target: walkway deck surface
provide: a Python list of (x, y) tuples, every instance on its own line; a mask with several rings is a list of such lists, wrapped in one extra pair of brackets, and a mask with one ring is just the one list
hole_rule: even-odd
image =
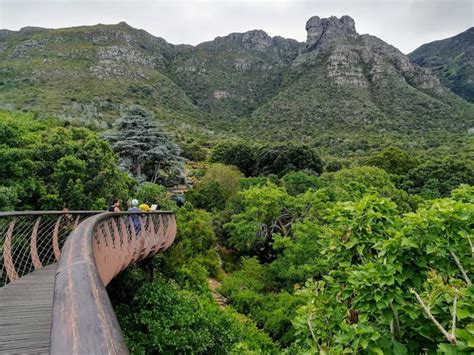
[(0, 287), (0, 354), (47, 354), (49, 350), (50, 332), (52, 316), (52, 306), (55, 278), (56, 264), (52, 264), (42, 269), (29, 274), (3, 287)]

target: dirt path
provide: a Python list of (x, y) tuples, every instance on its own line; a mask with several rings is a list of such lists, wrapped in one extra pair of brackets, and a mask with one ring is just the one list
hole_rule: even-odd
[(223, 296), (218, 292), (217, 293), (217, 289), (220, 285), (220, 282), (213, 278), (208, 278), (208, 284), (210, 289), (212, 293), (212, 295), (217, 304), (222, 308), (226, 307), (227, 306), (225, 297)]

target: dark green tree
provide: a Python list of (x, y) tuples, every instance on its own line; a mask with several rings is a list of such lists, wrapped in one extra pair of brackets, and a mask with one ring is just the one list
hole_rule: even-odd
[(471, 163), (458, 160), (449, 159), (429, 161), (409, 171), (408, 176), (411, 186), (408, 188), (410, 192), (419, 194), (427, 198), (447, 197), (451, 191), (461, 184), (474, 184), (474, 169)]
[(323, 171), (323, 164), (321, 159), (314, 149), (307, 145), (291, 143), (287, 143), (285, 144), (266, 146), (260, 149), (258, 156), (258, 173), (261, 175), (275, 174), (279, 176), (282, 176), (289, 172), (294, 171), (307, 170), (320, 175)]
[(324, 184), (319, 177), (312, 175), (302, 171), (297, 172), (291, 172), (282, 177), (281, 181), (283, 186), (287, 191), (290, 195), (294, 196), (306, 192), (309, 188), (317, 189), (323, 186)]
[(253, 176), (255, 172), (257, 157), (257, 150), (255, 146), (245, 141), (227, 141), (219, 144), (214, 148), (210, 157), (211, 162), (237, 166), (242, 173), (246, 176)]
[(364, 165), (371, 166), (375, 166), (383, 169), (387, 172), (391, 174), (402, 175), (406, 175), (408, 171), (414, 168), (419, 165), (418, 161), (413, 155), (406, 152), (396, 147), (388, 147), (382, 151), (369, 157), (364, 161)]
[(114, 150), (120, 157), (120, 167), (129, 172), (139, 181), (149, 181), (153, 183), (159, 183), (168, 186), (176, 185), (184, 182), (183, 167), (183, 160), (181, 156), (179, 147), (168, 137), (151, 112), (138, 106), (134, 106), (125, 111), (121, 119), (116, 122), (114, 132), (105, 136), (111, 143)]

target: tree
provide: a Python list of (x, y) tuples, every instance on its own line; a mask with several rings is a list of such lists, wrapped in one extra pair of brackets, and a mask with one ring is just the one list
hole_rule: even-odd
[(239, 168), (247, 177), (252, 176), (257, 172), (255, 172), (257, 157), (257, 150), (255, 146), (245, 141), (227, 141), (219, 144), (213, 149), (210, 159), (210, 162), (216, 163), (220, 163), (228, 165), (233, 165)]
[(294, 196), (305, 192), (311, 188), (315, 189), (319, 188), (323, 186), (323, 182), (317, 177), (313, 175), (300, 171), (298, 172), (291, 172), (283, 176), (281, 180), (282, 184), (290, 195)]
[(192, 190), (186, 194), (187, 200), (192, 203), (194, 207), (204, 209), (208, 211), (216, 212), (224, 209), (228, 198), (227, 194), (219, 183), (215, 181), (210, 181), (209, 183), (201, 185)]
[(321, 159), (314, 149), (306, 145), (291, 143), (284, 144), (267, 146), (261, 148), (258, 154), (258, 173), (264, 175), (275, 174), (281, 177), (287, 173), (293, 171), (307, 170), (320, 175), (323, 171), (323, 164)]
[(0, 209), (32, 210), (62, 209), (64, 205), (72, 209), (105, 209), (107, 200), (115, 198), (126, 199), (134, 182), (131, 178), (117, 168), (117, 158), (108, 143), (102, 140), (93, 132), (84, 128), (64, 127), (64, 123), (54, 119), (38, 120), (29, 115), (4, 113), (0, 112), (0, 134), (5, 134), (16, 139), (6, 139), (0, 143), (0, 184), (5, 192), (5, 198), (0, 201)]
[(400, 149), (396, 147), (388, 147), (380, 152), (369, 157), (364, 161), (364, 165), (371, 166), (375, 166), (383, 169), (387, 172), (391, 174), (402, 175), (406, 175), (408, 171), (414, 168), (419, 165), (418, 161), (415, 157)]
[(242, 347), (253, 353), (275, 352), (276, 348), (272, 341), (263, 333), (258, 331), (253, 324), (248, 321), (246, 325), (232, 310), (221, 310), (207, 297), (181, 289), (173, 282), (169, 282), (162, 278), (158, 278), (151, 283), (144, 283), (137, 291), (130, 290), (135, 295), (116, 307), (117, 315), (127, 337), (127, 344), (133, 353), (195, 353), (199, 354), (208, 353), (214, 354), (230, 352), (234, 346)]
[(149, 181), (166, 185), (175, 185), (184, 182), (183, 169), (183, 160), (180, 156), (180, 149), (164, 132), (152, 113), (138, 106), (128, 108), (121, 119), (116, 122), (115, 127), (115, 132), (105, 136), (111, 143), (114, 150), (120, 157), (120, 166), (125, 170), (129, 172), (139, 181)]
[(211, 164), (202, 179), (195, 185), (194, 189), (187, 193), (188, 200), (196, 207), (205, 209), (209, 211), (218, 211), (224, 209), (225, 206), (228, 200), (237, 193), (242, 175), (236, 167), (222, 164)]
[(449, 195), (451, 191), (461, 184), (474, 184), (474, 169), (472, 163), (468, 163), (460, 160), (444, 159), (425, 162), (421, 165), (409, 171), (408, 178), (412, 185), (407, 188), (410, 192), (419, 194), (427, 198), (445, 197)]
[(272, 248), (272, 243), (274, 234), (279, 234), (286, 235), (289, 231), (288, 221), (291, 217), (288, 208), (291, 198), (284, 189), (278, 187), (270, 183), (262, 187), (257, 186), (251, 187), (246, 190), (239, 192), (239, 203), (242, 209), (231, 216), (231, 220), (223, 226), (230, 238), (225, 242), (240, 253), (249, 255), (257, 255), (263, 260), (271, 260), (276, 256)]
[(230, 166), (222, 164), (213, 164), (208, 167), (205, 174), (198, 184), (198, 186), (204, 186), (209, 183), (214, 181), (218, 183), (222, 187), (225, 192), (227, 197), (232, 196), (236, 194), (239, 188), (239, 183), (242, 176), (241, 172), (234, 166)]
[(201, 145), (197, 143), (191, 143), (187, 144), (181, 145), (182, 151), (181, 155), (187, 159), (188, 159), (195, 162), (204, 161), (207, 159), (207, 154), (208, 156), (207, 150)]
[(366, 193), (372, 191), (376, 191), (382, 196), (390, 198), (397, 203), (398, 207), (401, 211), (410, 211), (417, 206), (419, 199), (410, 195), (406, 192), (397, 188), (392, 181), (390, 175), (382, 169), (376, 167), (365, 166), (348, 169), (343, 169), (333, 173), (326, 173), (321, 176), (322, 180), (330, 184), (330, 191), (336, 200), (341, 201), (355, 201), (359, 199)]

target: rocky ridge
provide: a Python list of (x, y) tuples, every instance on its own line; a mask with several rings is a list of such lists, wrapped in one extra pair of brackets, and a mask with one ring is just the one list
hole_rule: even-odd
[(414, 63), (433, 72), (440, 79), (442, 83), (453, 91), (453, 92), (471, 102), (474, 102), (474, 27), (471, 28), (460, 34), (446, 39), (425, 44), (409, 54), (410, 60)]
[(208, 133), (231, 130), (240, 135), (269, 139), (295, 139), (295, 134), (302, 140), (354, 130), (369, 130), (377, 134), (388, 132), (406, 133), (444, 129), (464, 131), (471, 126), (473, 107), (450, 93), (428, 69), (419, 67), (400, 51), (374, 36), (357, 34), (354, 19), (348, 16), (322, 19), (315, 15), (306, 23), (307, 37), (306, 44), (280, 37), (272, 37), (260, 30), (229, 34), (195, 46), (171, 44), (142, 30), (135, 29), (126, 24), (87, 26), (54, 30), (33, 28), (0, 32), (0, 106), (10, 108), (15, 107), (82, 121), (106, 128), (118, 116), (121, 109), (132, 104), (139, 104), (154, 110), (160, 119), (178, 131), (200, 130)]

